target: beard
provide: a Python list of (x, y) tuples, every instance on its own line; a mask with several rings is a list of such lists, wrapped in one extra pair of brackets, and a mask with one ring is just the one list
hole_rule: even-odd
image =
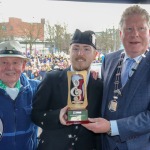
[(90, 67), (84, 64), (75, 64), (77, 65), (72, 65), (74, 70), (77, 71), (81, 71), (86, 70), (90, 69), (88, 68)]
[(88, 70), (90, 66), (88, 62), (85, 58), (80, 56), (81, 57), (76, 57), (78, 58), (71, 59), (71, 63), (73, 68), (75, 71), (79, 71)]

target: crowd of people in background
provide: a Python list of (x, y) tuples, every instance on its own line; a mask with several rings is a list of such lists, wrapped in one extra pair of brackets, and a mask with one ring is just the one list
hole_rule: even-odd
[(27, 77), (31, 79), (35, 79), (42, 80), (44, 77), (47, 71), (50, 71), (56, 69), (63, 69), (69, 66), (70, 65), (69, 58), (65, 57), (67, 56), (62, 56), (57, 54), (56, 56), (56, 54), (42, 55), (43, 54), (35, 56), (29, 55), (28, 56), (29, 60), (26, 65), (24, 73)]
[[(26, 56), (30, 59), (29, 60), (26, 65), (24, 72), (24, 73), (29, 79), (33, 79), (42, 80), (47, 72), (52, 70), (63, 69), (64, 69), (70, 66), (70, 59), (68, 55), (67, 54), (63, 55), (61, 54), (63, 53), (54, 53), (52, 54), (44, 55), (40, 54), (35, 56), (29, 54)], [(102, 62), (103, 58), (100, 54), (99, 56), (101, 57), (97, 57), (95, 61), (92, 63), (98, 63)]]

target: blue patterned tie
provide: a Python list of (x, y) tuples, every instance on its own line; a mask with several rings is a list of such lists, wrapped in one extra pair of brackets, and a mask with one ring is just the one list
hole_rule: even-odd
[(135, 61), (135, 60), (131, 58), (127, 58), (125, 62), (125, 65), (122, 71), (121, 78), (122, 85), (123, 87), (126, 83), (129, 77), (129, 74), (132, 66)]

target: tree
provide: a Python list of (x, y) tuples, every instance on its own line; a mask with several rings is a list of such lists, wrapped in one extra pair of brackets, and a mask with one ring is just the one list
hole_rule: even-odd
[(68, 53), (69, 46), (71, 37), (71, 34), (67, 32), (67, 25), (64, 25), (56, 24), (53, 26), (51, 26), (49, 22), (47, 22), (46, 27), (46, 41), (50, 42), (49, 43), (49, 47), (50, 47), (55, 50), (52, 51), (59, 51), (57, 52), (64, 51)]
[(0, 42), (7, 40), (8, 38), (6, 31), (6, 26), (4, 25), (2, 24), (4, 23), (0, 24)]
[(49, 22), (50, 21), (47, 21), (46, 26), (46, 33), (45, 31), (46, 35), (45, 33), (46, 39), (47, 42), (48, 40), (48, 46), (51, 52), (54, 52), (52, 51), (56, 48), (54, 47), (55, 45), (55, 33), (54, 26), (51, 26)]
[(27, 24), (22, 24), (24, 25), (20, 26), (21, 30), (21, 32), (23, 32), (22, 36), (26, 44), (29, 44), (30, 52), (31, 55), (32, 53), (32, 49), (33, 51), (32, 47), (34, 43), (40, 39), (41, 41), (41, 37), (44, 37), (44, 24), (40, 23), (25, 23)]
[(64, 33), (64, 38), (63, 47), (63, 51), (67, 53), (68, 54), (69, 53), (69, 49), (71, 38), (71, 34), (69, 33), (65, 30)]
[(97, 41), (96, 39), (98, 49), (102, 51), (104, 52), (102, 53), (109, 53), (110, 51), (114, 51), (118, 49), (119, 49), (120, 45), (120, 44), (119, 30), (118, 29), (114, 29), (114, 27), (111, 29), (107, 29), (104, 31), (96, 33), (96, 37)]

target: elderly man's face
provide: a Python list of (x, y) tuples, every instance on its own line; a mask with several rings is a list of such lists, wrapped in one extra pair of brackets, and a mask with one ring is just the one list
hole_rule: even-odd
[(88, 70), (90, 66), (90, 65), (95, 58), (97, 53), (97, 52), (92, 46), (85, 44), (79, 44), (75, 43), (77, 44), (72, 44), (70, 50), (70, 58), (73, 69), (77, 71)]
[(21, 58), (13, 57), (0, 57), (0, 78), (6, 85), (10, 87), (16, 83), (20, 77), (21, 73), (24, 71), (26, 62)]

